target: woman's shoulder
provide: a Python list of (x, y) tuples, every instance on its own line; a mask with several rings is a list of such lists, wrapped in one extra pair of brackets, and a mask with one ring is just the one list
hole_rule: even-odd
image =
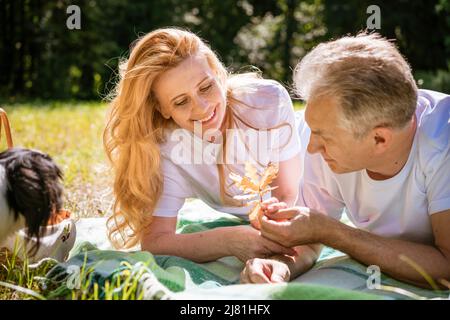
[(284, 87), (284, 86), (275, 80), (259, 78), (255, 76), (247, 75), (235, 75), (228, 80), (228, 87), (231, 92), (231, 96), (238, 101), (239, 101), (250, 107), (258, 109), (279, 108), (291, 103), (290, 97), (288, 92)]
[(257, 78), (246, 76), (235, 76), (230, 81), (229, 89), (233, 100), (231, 103), (234, 113), (241, 119), (254, 127), (261, 128), (267, 128), (274, 127), (289, 120), (289, 118), (293, 118), (293, 105), (288, 92), (280, 83), (274, 80)]

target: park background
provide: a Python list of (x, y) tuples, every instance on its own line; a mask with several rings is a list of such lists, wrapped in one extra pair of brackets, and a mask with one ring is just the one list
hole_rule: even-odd
[[(104, 216), (112, 211), (111, 179), (102, 145), (102, 135), (107, 107), (105, 99), (117, 80), (117, 68), (119, 60), (128, 56), (130, 46), (136, 38), (159, 27), (176, 26), (190, 29), (206, 40), (217, 53), (231, 72), (242, 72), (256, 66), (265, 78), (272, 78), (282, 82), (292, 93), (292, 69), (303, 56), (320, 42), (364, 30), (371, 14), (366, 12), (369, 6), (376, 5), (380, 8), (381, 25), (377, 32), (395, 41), (412, 67), (419, 87), (450, 93), (450, 0), (343, 1), (335, 0), (241, 0), (237, 1), (189, 0), (54, 0), (0, 0), (0, 106), (8, 112), (15, 145), (42, 150), (51, 155), (64, 172), (65, 206), (75, 218)], [(6, 275), (0, 272), (0, 280), (32, 288), (34, 284), (26, 281), (23, 269), (9, 266)], [(73, 4), (80, 8), (81, 28), (72, 30), (67, 27), (67, 8)], [(0, 298), (11, 299), (23, 297), (13, 290), (0, 289)], [(0, 142), (0, 151), (7, 149), (3, 136)], [(294, 101), (297, 109), (302, 107), (301, 103)]]
[[(192, 30), (208, 42), (231, 72), (243, 72), (257, 66), (264, 77), (278, 80), (288, 88), (292, 88), (292, 70), (299, 60), (318, 43), (366, 29), (371, 12), (368, 7), (375, 4), (380, 10), (380, 29), (374, 30), (395, 41), (411, 65), (419, 87), (450, 93), (450, 0), (398, 0), (394, 1), (328, 0), (237, 0), (203, 0), (54, 0), (0, 0), (0, 106), (6, 110), (10, 118), (15, 145), (39, 149), (50, 154), (61, 167), (65, 175), (65, 207), (78, 217), (104, 215), (110, 212), (112, 203), (111, 180), (102, 145), (102, 134), (107, 106), (105, 99), (117, 80), (117, 67), (120, 59), (127, 57), (130, 46), (138, 37), (159, 27), (176, 26)], [(80, 29), (68, 29), (70, 14), (67, 10), (72, 4), (80, 8)], [(7, 147), (2, 138), (0, 151)], [(302, 107), (296, 100), (295, 107)]]
[[(278, 80), (288, 88), (292, 88), (292, 69), (302, 57), (318, 43), (366, 29), (371, 13), (368, 6), (375, 5), (380, 9), (380, 28), (376, 31), (395, 41), (411, 65), (419, 87), (450, 93), (450, 0), (398, 0), (394, 1), (328, 0), (240, 0), (236, 1), (190, 0), (54, 0), (0, 0), (0, 106), (6, 110), (10, 118), (15, 145), (39, 149), (50, 154), (61, 167), (65, 175), (65, 205), (76, 217), (102, 216), (110, 212), (112, 203), (111, 180), (102, 145), (102, 134), (107, 106), (105, 99), (117, 80), (117, 67), (120, 59), (127, 57), (130, 46), (138, 37), (159, 27), (176, 26), (192, 30), (208, 42), (231, 72), (242, 72), (256, 66), (264, 77)], [(68, 29), (68, 22), (72, 12), (66, 11), (72, 4), (80, 8), (80, 29)], [(6, 146), (4, 139), (0, 143), (0, 150), (5, 150)], [(302, 106), (295, 100), (296, 108)]]
[[(177, 26), (192, 30), (208, 41), (230, 70), (237, 71), (251, 64), (261, 69), (264, 75), (290, 85), (292, 67), (312, 48), (320, 42), (365, 29), (368, 17), (367, 8), (371, 5), (377, 5), (381, 12), (381, 28), (377, 31), (391, 39), (396, 39), (401, 51), (409, 61), (421, 86), (446, 92), (450, 92), (450, 0), (398, 0), (394, 1), (334, 0), (240, 0), (236, 1), (196, 0), (57, 0), (53, 1), (37, 0), (0, 0), (0, 60), (1, 64), (0, 81), (0, 96), (10, 102), (23, 98), (52, 99), (99, 100), (107, 94), (113, 84), (119, 58), (127, 56), (130, 44), (138, 37), (158, 27)], [(77, 5), (81, 11), (81, 30), (69, 30), (66, 25), (69, 14), (65, 12), (70, 5)]]

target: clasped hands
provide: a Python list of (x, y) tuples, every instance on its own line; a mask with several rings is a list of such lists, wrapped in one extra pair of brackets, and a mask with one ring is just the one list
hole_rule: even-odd
[[(320, 219), (323, 215), (312, 209), (304, 207), (294, 207), (288, 208), (285, 202), (280, 202), (275, 198), (270, 198), (262, 203), (261, 208), (263, 214), (261, 222), (261, 227), (260, 231), (262, 236), (285, 247), (292, 248), (302, 245), (320, 243), (320, 238), (318, 230), (320, 230)], [(282, 262), (284, 259), (269, 258), (267, 259), (255, 258), (247, 261), (244, 269), (241, 274), (241, 283), (272, 283), (285, 282), (290, 280), (291, 271), (286, 263)]]

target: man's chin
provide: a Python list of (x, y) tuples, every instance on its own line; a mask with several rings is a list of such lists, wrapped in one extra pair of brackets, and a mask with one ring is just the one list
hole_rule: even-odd
[(329, 167), (332, 172), (338, 174), (342, 174), (347, 173), (352, 171), (348, 170), (347, 170), (339, 166), (334, 162), (327, 162), (328, 167)]

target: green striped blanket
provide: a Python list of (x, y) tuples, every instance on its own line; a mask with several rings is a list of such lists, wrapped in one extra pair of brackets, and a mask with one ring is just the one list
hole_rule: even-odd
[[(381, 289), (372, 289), (367, 285), (369, 277), (367, 267), (330, 248), (324, 250), (317, 264), (308, 272), (291, 282), (284, 284), (239, 284), (239, 276), (244, 264), (234, 257), (225, 257), (216, 261), (200, 264), (176, 256), (154, 256), (148, 252), (139, 251), (127, 252), (111, 250), (106, 239), (103, 219), (90, 219), (90, 221), (80, 221), (77, 225), (77, 242), (68, 261), (58, 264), (47, 274), (47, 278), (59, 285), (53, 288), (53, 297), (67, 296), (74, 283), (73, 270), (91, 270), (92, 283), (97, 283), (100, 288), (107, 282), (124, 273), (134, 275), (137, 279), (137, 285), (143, 288), (143, 298), (168, 297), (172, 299), (340, 299), (399, 299), (449, 297), (449, 292), (436, 292), (415, 287), (381, 275)], [(214, 211), (198, 201), (194, 201), (187, 204), (181, 213), (177, 228), (178, 233), (191, 233), (223, 226), (241, 225), (247, 222), (231, 215)]]

